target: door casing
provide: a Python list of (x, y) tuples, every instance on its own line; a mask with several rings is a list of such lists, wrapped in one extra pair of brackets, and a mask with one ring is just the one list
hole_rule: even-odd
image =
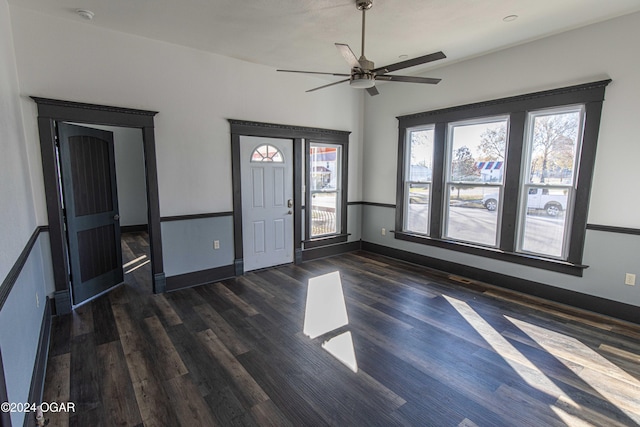
[(148, 215), (148, 226), (152, 271), (153, 293), (161, 293), (165, 291), (166, 281), (163, 264), (156, 154), (154, 127), (154, 117), (158, 112), (90, 104), (36, 97), (30, 97), (36, 102), (38, 110), (38, 123), (48, 221), (55, 291), (54, 295), (56, 314), (69, 313), (72, 309), (69, 278), (67, 249), (61, 200), (61, 190), (58, 178), (60, 172), (56, 155), (56, 122), (71, 122), (90, 125), (94, 124), (110, 126), (138, 128), (142, 130), (146, 179)]
[(293, 189), (294, 197), (293, 208), (294, 262), (297, 264), (302, 262), (302, 200), (302, 179), (304, 141), (310, 139), (315, 141), (332, 143), (339, 142), (347, 143), (351, 132), (345, 131), (248, 121), (229, 119), (231, 130), (233, 203), (234, 233), (234, 267), (236, 275), (242, 275), (244, 271), (244, 256), (243, 239), (241, 171), (240, 136), (250, 136), (289, 139), (293, 139)]

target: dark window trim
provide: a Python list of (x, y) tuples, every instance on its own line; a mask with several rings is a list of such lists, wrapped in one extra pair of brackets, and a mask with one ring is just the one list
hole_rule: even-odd
[(522, 253), (508, 252), (500, 249), (483, 247), (468, 243), (450, 240), (434, 238), (416, 234), (398, 231), (394, 231), (394, 235), (396, 239), (417, 243), (470, 254), (492, 259), (520, 264), (521, 265), (544, 269), (570, 275), (578, 276), (582, 276), (582, 270), (588, 267), (586, 265), (574, 264), (560, 260), (550, 259)]
[(235, 274), (240, 275), (244, 274), (243, 257), (242, 210), (240, 158), (240, 136), (249, 136), (293, 139), (293, 162), (294, 210), (293, 214), (294, 226), (294, 263), (302, 262), (302, 168), (304, 144), (304, 140), (311, 139), (318, 142), (325, 142), (329, 143), (342, 142), (348, 143), (350, 132), (337, 130), (258, 122), (232, 119), (227, 119), (230, 124), (232, 155), (232, 171), (234, 235), (234, 258)]
[(587, 229), (590, 230), (597, 231), (614, 233), (632, 235), (640, 235), (640, 229), (624, 227), (603, 225), (597, 224), (587, 224)]
[[(306, 174), (305, 181), (307, 189), (309, 188), (309, 182), (311, 174), (310, 157), (310, 147), (312, 143), (317, 143), (339, 145), (341, 148), (341, 186), (340, 202), (341, 206), (340, 213), (340, 229), (338, 233), (311, 238), (311, 221), (312, 209), (305, 210), (305, 235), (307, 239), (303, 242), (305, 249), (326, 245), (347, 242), (347, 216), (348, 204), (347, 200), (348, 172), (348, 140), (322, 141), (315, 138), (310, 138), (306, 140), (305, 149), (305, 168)], [(311, 201), (311, 191), (307, 190), (305, 193), (305, 206), (312, 206)]]
[[(399, 122), (398, 161), (396, 204), (395, 238), (457, 251), (578, 276), (582, 276), (582, 270), (588, 267), (582, 264), (590, 193), (602, 107), (606, 87), (612, 80), (603, 80), (595, 82), (442, 109), (397, 117)], [(517, 229), (517, 208), (523, 139), (527, 114), (530, 111), (577, 104), (583, 104), (585, 108), (585, 121), (581, 156), (579, 160), (575, 202), (573, 218), (569, 231), (571, 240), (566, 261), (514, 252)], [(514, 203), (504, 203), (499, 248), (489, 248), (441, 239), (444, 199), (444, 174), (446, 126), (450, 123), (465, 120), (506, 114), (510, 115), (510, 126), (507, 157), (507, 168), (505, 172), (505, 200), (514, 200)], [(408, 129), (428, 125), (434, 125), (434, 159), (432, 191), (432, 210), (430, 223), (431, 237), (403, 231), (404, 200), (405, 154), (407, 149), (406, 136)]]
[(168, 222), (189, 220), (209, 218), (222, 217), (233, 216), (233, 212), (213, 212), (211, 213), (192, 214), (162, 217), (160, 219), (161, 222)]

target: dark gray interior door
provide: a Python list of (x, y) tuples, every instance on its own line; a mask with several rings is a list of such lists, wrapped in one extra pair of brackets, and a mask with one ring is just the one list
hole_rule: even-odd
[(72, 302), (77, 305), (123, 282), (122, 258), (115, 169), (115, 162), (113, 136), (111, 132), (62, 123), (58, 123), (58, 131), (64, 207), (66, 220), (71, 277)]

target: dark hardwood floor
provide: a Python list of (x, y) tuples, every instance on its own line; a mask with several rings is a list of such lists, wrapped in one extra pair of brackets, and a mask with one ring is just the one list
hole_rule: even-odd
[[(463, 283), (417, 266), (362, 252), (249, 273), (243, 277), (162, 295), (152, 295), (146, 234), (127, 234), (124, 244), (126, 284), (78, 309), (73, 314), (55, 318), (43, 401), (75, 402), (76, 413), (47, 413), (51, 426), (323, 426), (560, 426), (567, 425), (632, 426), (640, 424), (640, 327), (474, 283)], [(333, 307), (344, 298), (348, 322), (313, 339), (304, 334), (306, 307), (313, 305), (321, 320), (331, 320), (342, 311)], [(343, 295), (317, 293), (307, 302), (308, 279), (336, 271), (340, 273)], [(342, 350), (344, 362), (331, 355)], [(332, 306), (316, 306), (321, 301), (333, 302)], [(331, 283), (320, 289), (340, 288)]]

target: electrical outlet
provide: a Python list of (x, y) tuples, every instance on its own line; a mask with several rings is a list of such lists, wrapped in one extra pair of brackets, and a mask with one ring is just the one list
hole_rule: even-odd
[(383, 228), (381, 229), (381, 233), (383, 236), (386, 235), (386, 230), (387, 229)]
[(36, 291), (35, 297), (36, 295), (36, 306), (38, 309), (40, 305), (39, 300), (39, 295)]
[(219, 240), (214, 240), (213, 244), (213, 248), (216, 250), (220, 248), (220, 244)]
[(625, 278), (625, 284), (631, 286), (635, 286), (636, 276), (635, 274), (630, 273), (626, 273)]

